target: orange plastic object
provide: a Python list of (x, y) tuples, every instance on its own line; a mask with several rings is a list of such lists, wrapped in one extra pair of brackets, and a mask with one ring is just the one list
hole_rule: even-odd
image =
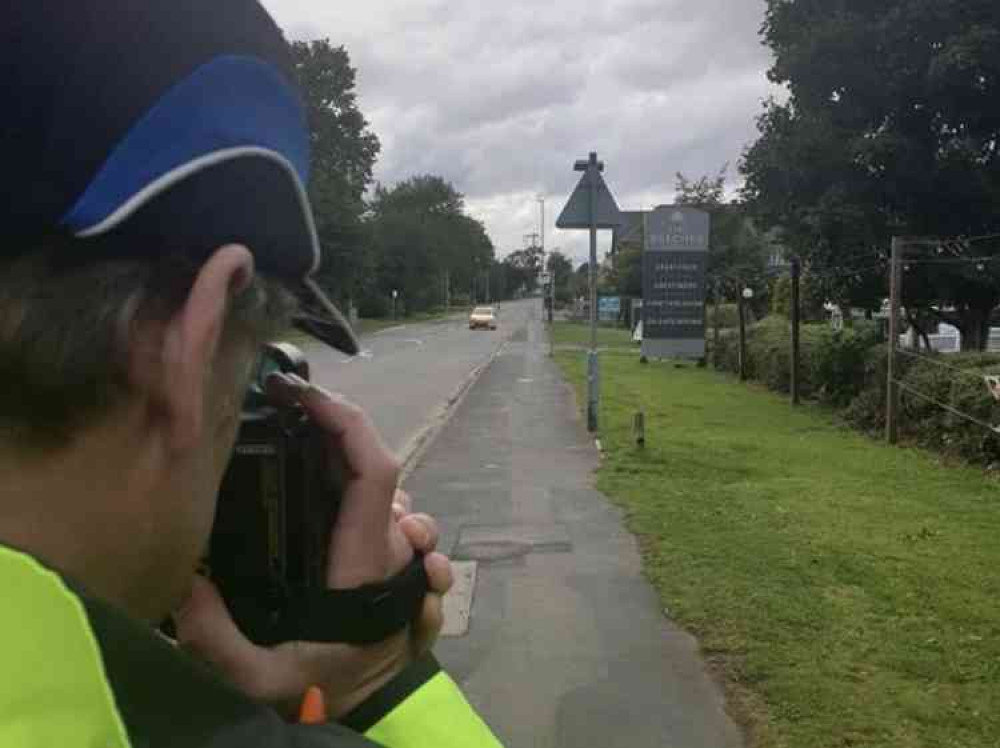
[(325, 701), (323, 694), (320, 688), (313, 686), (308, 689), (305, 695), (300, 709), (299, 722), (303, 724), (324, 724), (327, 720)]

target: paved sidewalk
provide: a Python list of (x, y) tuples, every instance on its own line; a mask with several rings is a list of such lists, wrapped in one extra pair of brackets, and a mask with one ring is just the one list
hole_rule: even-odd
[(736, 748), (742, 744), (739, 732), (724, 712), (721, 692), (706, 674), (694, 640), (664, 619), (653, 591), (642, 577), (636, 542), (622, 528), (620, 513), (591, 485), (598, 456), (581, 423), (572, 394), (548, 354), (537, 311), (474, 387), (406, 483), (420, 510), (434, 513), (443, 524), (443, 550), (459, 559), (478, 563), (468, 633), (442, 641), (437, 654), (508, 748)]

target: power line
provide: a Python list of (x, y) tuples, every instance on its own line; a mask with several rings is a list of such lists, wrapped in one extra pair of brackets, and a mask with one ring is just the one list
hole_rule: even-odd
[(949, 412), (974, 424), (986, 429), (995, 434), (1000, 434), (1000, 428), (986, 422), (957, 409), (952, 406), (942, 402), (931, 396), (927, 395), (897, 379), (892, 380), (901, 390), (905, 391), (918, 398), (936, 405)]
[(931, 258), (925, 259), (908, 259), (904, 261), (904, 265), (929, 265), (940, 264), (963, 263), (978, 263), (983, 264), (1000, 260), (1000, 256), (976, 256), (974, 257)]

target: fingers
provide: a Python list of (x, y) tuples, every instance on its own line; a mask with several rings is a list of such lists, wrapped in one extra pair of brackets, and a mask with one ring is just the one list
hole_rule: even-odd
[(439, 539), (439, 530), (436, 521), (427, 514), (408, 514), (398, 521), (398, 525), (414, 549), (418, 552), (427, 554), (436, 549)]
[(406, 491), (400, 488), (397, 488), (394, 499), (394, 507), (399, 506), (404, 515), (411, 513), (413, 509), (412, 506), (413, 503), (412, 498)]
[(439, 553), (429, 553), (424, 560), (425, 568), (428, 578), (430, 591), (425, 597), (419, 618), (413, 625), (411, 633), (411, 644), (416, 657), (429, 652), (439, 637), (444, 624), (444, 597), (453, 585), (454, 581), (451, 563), (447, 557)]
[(389, 500), (394, 497), (400, 469), (397, 459), (385, 446), (368, 417), (360, 408), (342, 397), (331, 393), (294, 375), (295, 374), (272, 374), (267, 380), (268, 394), (287, 402), (290, 397), (301, 406), (315, 423), (335, 440), (345, 459), (347, 468), (358, 478), (379, 479), (391, 484)]
[(411, 635), (411, 645), (416, 658), (430, 651), (439, 637), (444, 624), (443, 598), (439, 595), (430, 594), (425, 597), (419, 621), (414, 624)]
[(454, 583), (454, 576), (450, 560), (445, 556), (439, 553), (429, 553), (424, 560), (425, 570), (428, 577), (430, 591), (436, 595), (443, 596), (450, 591)]
[(332, 531), (328, 583), (335, 588), (350, 587), (381, 580), (395, 573), (408, 562), (411, 552), (387, 531), (392, 520), (394, 498), (405, 509), (408, 505), (408, 496), (397, 497), (397, 486), (401, 469), (397, 459), (383, 443), (370, 420), (359, 408), (343, 399), (290, 374), (275, 374), (268, 378), (268, 394), (283, 402), (292, 398), (304, 409), (312, 422), (329, 436), (328, 453), (343, 458), (347, 479), (336, 524)]

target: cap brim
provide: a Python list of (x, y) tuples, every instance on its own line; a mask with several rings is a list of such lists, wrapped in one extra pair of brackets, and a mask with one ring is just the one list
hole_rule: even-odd
[(294, 326), (299, 330), (349, 355), (356, 355), (361, 351), (359, 342), (349, 322), (313, 279), (309, 278), (303, 282), (300, 298), (303, 307), (293, 320)]
[(256, 149), (234, 149), (184, 166), (140, 192), (101, 224), (80, 233), (92, 243), (103, 242), (128, 248), (184, 247), (194, 255), (206, 254), (223, 245), (237, 242), (251, 249), (258, 271), (271, 274), (290, 284), (301, 302), (302, 311), (294, 318), (295, 327), (349, 355), (356, 355), (361, 349), (347, 319), (312, 278), (321, 252), (306, 191), (289, 165), (277, 155)]

